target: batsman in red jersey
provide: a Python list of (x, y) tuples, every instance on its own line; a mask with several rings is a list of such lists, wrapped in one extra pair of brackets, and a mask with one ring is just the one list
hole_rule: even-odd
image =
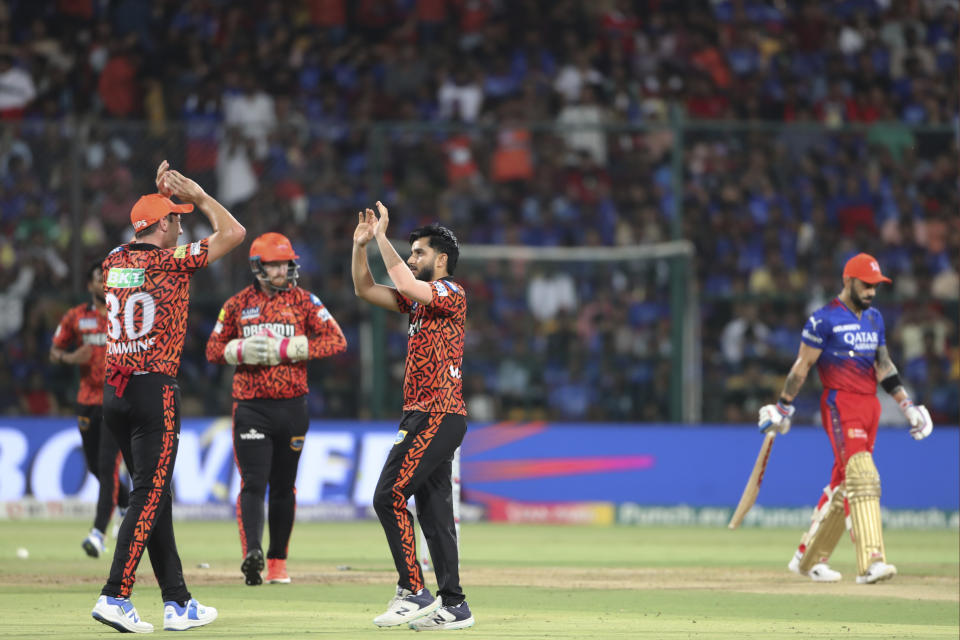
[(261, 545), (264, 522), (264, 500), (269, 483), (269, 517), (270, 545), (266, 555), (267, 583), (290, 583), (285, 563), (295, 515), (295, 479), (309, 421), (307, 409), (307, 360), (332, 356), (345, 350), (347, 342), (339, 325), (317, 296), (297, 286), (299, 268), (291, 242), (280, 233), (265, 233), (252, 243), (249, 260), (255, 281), (225, 302), (206, 347), (206, 357), (213, 363), (237, 365), (233, 380), (233, 435), (235, 458), (243, 481), (236, 507), (243, 559), (241, 567), (247, 586), (263, 583), (264, 556)]
[[(163, 597), (164, 630), (185, 630), (211, 623), (217, 616), (216, 609), (199, 604), (186, 588), (173, 531), (171, 484), (180, 431), (180, 391), (176, 379), (186, 331), (190, 281), (194, 272), (215, 262), (241, 243), (246, 231), (230, 213), (193, 181), (169, 168), (165, 160), (158, 168), (156, 180), (159, 192), (141, 197), (130, 211), (135, 241), (115, 248), (103, 261), (104, 285), (107, 315), (106, 383), (104, 387), (104, 424), (117, 439), (133, 482), (129, 508), (120, 527), (110, 575), (92, 612), (94, 618), (122, 632), (152, 632), (153, 626), (141, 619), (130, 598), (142, 552), (147, 551)], [(180, 215), (192, 211), (195, 205), (203, 212), (214, 233), (198, 242), (176, 246), (181, 230)], [(171, 194), (189, 203), (176, 205), (168, 198)]]
[(920, 440), (931, 434), (933, 425), (927, 408), (913, 404), (890, 357), (882, 314), (871, 306), (879, 283), (891, 283), (872, 256), (862, 253), (850, 258), (843, 270), (843, 289), (835, 299), (812, 314), (802, 330), (798, 356), (787, 377), (778, 403), (760, 408), (759, 425), (761, 431), (778, 427), (795, 412), (792, 402), (800, 390), (810, 369), (816, 364), (822, 382), (821, 419), (835, 455), (832, 476), (813, 513), (812, 524), (787, 568), (816, 582), (837, 582), (843, 577), (826, 563), (844, 530), (848, 515), (851, 536), (856, 550), (858, 570), (857, 584), (872, 584), (896, 576), (896, 567), (886, 562), (880, 510), (880, 477), (872, 456), (876, 439), (880, 412), (877, 383), (898, 402), (914, 439)]
[[(411, 255), (405, 265), (386, 236), (389, 221), (387, 209), (378, 201), (379, 220), (372, 210), (361, 211), (353, 242), (352, 274), (356, 295), (373, 304), (409, 315), (408, 348), (403, 386), (404, 408), (397, 439), (385, 463), (374, 494), (374, 507), (384, 530), (399, 577), (396, 593), (386, 612), (373, 620), (380, 627), (408, 624), (418, 630), (462, 629), (475, 623), (460, 585), (457, 537), (453, 510), (451, 473), (453, 457), (466, 432), (466, 410), (462, 395), (462, 365), (467, 301), (464, 287), (451, 279), (459, 256), (459, 245), (452, 231), (438, 224), (420, 228), (410, 233)], [(438, 586), (437, 599), (427, 590), (416, 553), (414, 530), (406, 502), (414, 495), (418, 518), (433, 560)], [(375, 284), (369, 270), (365, 246), (375, 238), (389, 275), (396, 288)]]
[(102, 411), (107, 320), (101, 264), (97, 262), (87, 270), (87, 286), (92, 302), (71, 308), (59, 323), (53, 338), (50, 356), (52, 362), (74, 365), (80, 368), (81, 377), (77, 397), (78, 426), (87, 468), (99, 481), (99, 491), (93, 528), (81, 544), (88, 556), (97, 557), (106, 551), (104, 540), (106, 529), (115, 506), (119, 506), (122, 516), (129, 503), (129, 490), (119, 475), (121, 456), (118, 444), (110, 431), (102, 428)]

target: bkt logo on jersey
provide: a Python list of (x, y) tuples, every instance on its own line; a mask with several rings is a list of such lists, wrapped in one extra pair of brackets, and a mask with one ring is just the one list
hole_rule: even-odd
[(858, 331), (854, 332), (845, 333), (842, 338), (844, 342), (857, 350), (872, 350), (878, 348), (878, 332), (872, 331)]
[(244, 325), (242, 328), (243, 337), (250, 337), (259, 333), (264, 330), (268, 330), (278, 337), (292, 337), (296, 334), (294, 325), (277, 323), (260, 323), (258, 324)]
[(109, 269), (106, 286), (117, 288), (134, 288), (142, 286), (145, 280), (144, 269), (140, 268), (121, 268), (115, 267)]

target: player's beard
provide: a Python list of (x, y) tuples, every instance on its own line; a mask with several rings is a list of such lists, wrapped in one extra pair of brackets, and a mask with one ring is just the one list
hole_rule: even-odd
[(106, 304), (106, 300), (105, 295), (103, 292), (97, 292), (93, 294), (94, 296), (95, 301), (99, 304), (104, 305)]
[(431, 264), (431, 266), (425, 266), (421, 269), (418, 269), (416, 273), (415, 272), (415, 277), (419, 280), (427, 282), (432, 282), (434, 279), (434, 268)]
[(857, 293), (855, 289), (851, 288), (851, 299), (855, 306), (861, 311), (868, 309), (872, 305), (872, 300), (865, 300)]

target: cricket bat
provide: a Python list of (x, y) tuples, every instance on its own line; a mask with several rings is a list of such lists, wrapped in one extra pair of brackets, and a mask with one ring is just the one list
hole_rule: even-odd
[(738, 504), (728, 525), (730, 530), (738, 528), (756, 501), (768, 462), (773, 443), (778, 431), (770, 428), (765, 437), (753, 468)]

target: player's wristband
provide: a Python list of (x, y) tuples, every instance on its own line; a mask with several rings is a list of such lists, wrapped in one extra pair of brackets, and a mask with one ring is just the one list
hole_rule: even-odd
[(897, 387), (902, 386), (902, 382), (898, 373), (895, 373), (881, 380), (881, 385), (888, 394), (893, 394)]
[(779, 413), (784, 416), (788, 416), (792, 414), (792, 403), (781, 396), (778, 401), (776, 407)]

